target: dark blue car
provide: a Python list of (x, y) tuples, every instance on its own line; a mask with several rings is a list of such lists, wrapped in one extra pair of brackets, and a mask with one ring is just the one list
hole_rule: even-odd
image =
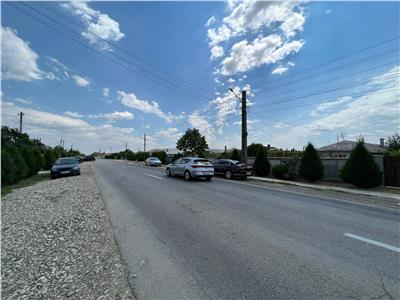
[(64, 176), (75, 175), (80, 175), (80, 166), (78, 160), (74, 157), (66, 157), (62, 158), (59, 158), (54, 164), (51, 169), (51, 178), (53, 179)]

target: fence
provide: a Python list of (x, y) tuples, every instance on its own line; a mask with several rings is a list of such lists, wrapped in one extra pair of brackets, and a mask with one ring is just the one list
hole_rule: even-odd
[(384, 175), (385, 185), (388, 186), (393, 186), (400, 187), (400, 157), (394, 157), (386, 156), (388, 157), (384, 157), (383, 161), (384, 167)]

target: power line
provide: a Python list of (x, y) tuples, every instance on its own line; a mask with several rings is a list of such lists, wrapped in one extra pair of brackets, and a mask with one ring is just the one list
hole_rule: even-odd
[[(76, 42), (94, 52), (99, 55), (103, 56), (103, 57), (135, 74), (145, 78), (154, 82), (169, 89), (180, 93), (181, 94), (191, 98), (194, 100), (204, 102), (204, 99), (200, 100), (187, 93), (172, 87), (164, 83), (149, 77), (143, 74), (138, 73), (137, 71), (126, 65), (114, 59), (113, 57), (119, 58), (121, 60), (118, 56), (109, 54), (110, 55), (104, 55), (106, 54), (97, 50), (97, 49), (90, 46), (78, 39), (54, 27), (42, 20), (25, 11), (19, 7), (12, 3), (6, 2), (8, 4), (19, 10), (21, 12), (26, 15), (45, 26)], [(73, 34), (77, 34), (76, 32)], [(22, 4), (26, 5), (25, 3)]]
[[(340, 90), (346, 89), (365, 84), (366, 83), (372, 82), (377, 79), (372, 78), (372, 79), (360, 81), (352, 82), (348, 84), (340, 85), (342, 86), (331, 87), (330, 89), (324, 90), (317, 90), (310, 94), (289, 98), (282, 98), (270, 103), (267, 103), (263, 105), (257, 106), (258, 108), (282, 103), (286, 102), (290, 102), (296, 100), (313, 96), (328, 93), (334, 92)], [(388, 79), (397, 78), (399, 72), (395, 72), (395, 73), (388, 75), (385, 77), (380, 77), (381, 81), (383, 79)]]
[[(98, 38), (110, 45), (125, 53), (136, 60), (145, 65), (149, 65), (153, 69), (157, 68), (155, 65), (147, 62), (138, 56), (116, 44), (110, 41), (106, 40), (97, 34), (93, 32), (90, 33), (94, 35)], [(202, 88), (196, 85), (165, 70), (159, 68), (160, 71), (174, 78), (187, 84), (188, 85), (198, 89), (200, 92), (208, 94), (209, 96), (213, 94), (204, 92), (204, 88)], [(38, 4), (45, 8), (49, 11), (53, 12), (53, 14), (56, 14), (71, 21), (73, 23), (80, 27), (80, 24), (73, 19), (58, 11), (54, 9), (45, 3), (43, 3), (39, 2)]]
[[(335, 58), (308, 68), (277, 79), (269, 82), (270, 83), (277, 82), (297, 75), (320, 67), (331, 63), (334, 62), (344, 59), (369, 50), (380, 46), (394, 41), (400, 39), (400, 35), (396, 37), (392, 38), (364, 48), (358, 50), (342, 56)], [(262, 87), (259, 87), (255, 89), (258, 89)]]
[[(348, 77), (358, 74), (381, 68), (387, 66), (396, 64), (400, 60), (396, 60), (388, 63), (383, 64), (355, 72), (350, 73), (324, 81), (318, 82), (313, 82), (313, 85), (319, 85), (325, 83), (330, 82)], [(276, 86), (274, 86), (263, 92), (257, 94), (259, 95), (268, 92), (271, 90), (275, 90), (279, 87), (286, 87), (292, 85), (294, 85), (294, 83), (302, 81), (306, 78), (312, 78), (316, 76), (324, 75), (326, 74), (320, 73), (317, 74), (303, 77), (289, 83)], [(287, 91), (284, 91), (284, 94), (297, 91), (308, 87), (310, 86), (306, 86), (298, 88)], [(337, 68), (326, 71), (326, 73), (328, 73), (336, 69), (343, 69), (343, 67), (342, 66)], [(391, 52), (398, 52), (398, 48), (390, 51)], [(348, 66), (352, 66), (354, 65), (350, 65)], [(357, 64), (359, 63), (358, 61)]]
[[(310, 106), (318, 104), (330, 103), (335, 102), (338, 100), (338, 97), (335, 97), (334, 99), (317, 102), (300, 104), (298, 105), (294, 105), (286, 107), (278, 108), (274, 109), (270, 109), (263, 111), (258, 111), (258, 113), (265, 113), (278, 111), (287, 110), (300, 107)], [(377, 95), (389, 93), (396, 91), (399, 92), (399, 89), (397, 88), (393, 88), (395, 89), (388, 89), (381, 92), (374, 92), (374, 95)], [(356, 97), (360, 97), (365, 96), (365, 92), (364, 92), (360, 94), (351, 94), (345, 96)]]

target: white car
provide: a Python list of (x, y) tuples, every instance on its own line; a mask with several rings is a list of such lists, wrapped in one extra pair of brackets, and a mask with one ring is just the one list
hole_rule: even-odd
[(159, 158), (155, 157), (149, 157), (145, 162), (146, 166), (161, 166), (162, 164), (162, 163)]
[(170, 164), (166, 168), (166, 172), (167, 176), (182, 176), (187, 182), (193, 178), (204, 178), (209, 181), (214, 175), (214, 168), (212, 164), (207, 160), (202, 158), (190, 157), (183, 157)]

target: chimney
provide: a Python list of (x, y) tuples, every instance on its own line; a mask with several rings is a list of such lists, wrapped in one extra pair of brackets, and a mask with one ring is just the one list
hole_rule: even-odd
[(380, 146), (383, 147), (384, 147), (384, 138), (380, 138)]

